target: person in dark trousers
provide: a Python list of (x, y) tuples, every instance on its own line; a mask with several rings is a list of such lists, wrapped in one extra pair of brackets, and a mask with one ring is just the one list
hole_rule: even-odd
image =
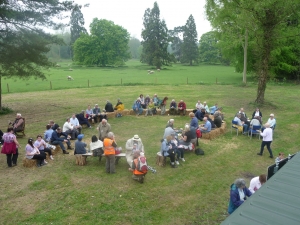
[(16, 166), (17, 165), (18, 153), (18, 148), (20, 148), (20, 145), (17, 140), (15, 134), (14, 136), (14, 131), (12, 127), (11, 127), (7, 129), (7, 133), (4, 133), (3, 136), (3, 142), (4, 140), (3, 146), (1, 152), (2, 154), (6, 154), (8, 167)]
[[(67, 152), (64, 145), (63, 144), (63, 143), (67, 143), (68, 149), (72, 150), (70, 141), (68, 136), (64, 133), (62, 133), (62, 131), (60, 127), (59, 127), (54, 131), (53, 131), (51, 139), (51, 144), (55, 145), (59, 145), (63, 152), (63, 154), (69, 154), (69, 152)], [(61, 136), (64, 136), (62, 139)]]

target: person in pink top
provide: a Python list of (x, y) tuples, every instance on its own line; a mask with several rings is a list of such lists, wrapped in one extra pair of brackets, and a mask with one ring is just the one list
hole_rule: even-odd
[(18, 153), (18, 149), (20, 146), (20, 145), (17, 140), (15, 134), (14, 136), (14, 131), (12, 127), (11, 127), (7, 129), (7, 133), (4, 133), (3, 137), (2, 137), (4, 142), (3, 145), (1, 152), (2, 154), (6, 154), (8, 167), (16, 166), (17, 165)]
[(273, 154), (270, 145), (271, 147), (271, 145), (273, 138), (273, 131), (270, 127), (270, 125), (271, 124), (267, 123), (264, 125), (266, 129), (265, 128), (263, 132), (259, 131), (261, 136), (263, 137), (262, 143), (261, 145), (261, 149), (259, 153), (256, 154), (262, 156), (264, 149), (264, 148), (266, 145), (268, 150), (270, 154), (270, 156), (268, 157), (273, 158)]

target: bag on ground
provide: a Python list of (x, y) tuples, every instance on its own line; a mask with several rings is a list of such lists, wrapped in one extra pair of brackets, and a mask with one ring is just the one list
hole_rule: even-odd
[(198, 148), (195, 149), (195, 154), (198, 155), (204, 155), (204, 151), (202, 149)]

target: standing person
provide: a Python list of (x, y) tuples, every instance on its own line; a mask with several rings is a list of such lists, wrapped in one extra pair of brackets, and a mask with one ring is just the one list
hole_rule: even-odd
[(273, 158), (273, 154), (270, 145), (271, 147), (271, 145), (273, 138), (273, 131), (270, 127), (270, 124), (267, 123), (264, 125), (266, 129), (265, 128), (263, 132), (262, 133), (259, 129), (260, 134), (263, 138), (261, 146), (261, 149), (259, 153), (256, 154), (262, 156), (264, 149), (265, 146), (267, 146), (268, 152), (269, 150), (270, 156), (268, 157)]
[(38, 148), (33, 145), (33, 139), (31, 138), (29, 138), (25, 150), (26, 148), (26, 158), (29, 159), (37, 159), (37, 167), (39, 167), (45, 165), (44, 161), (46, 157), (45, 153), (38, 150)]
[(2, 154), (6, 154), (8, 167), (16, 166), (17, 165), (18, 153), (18, 148), (20, 148), (20, 145), (17, 140), (15, 134), (14, 136), (14, 131), (12, 127), (11, 127), (7, 129), (7, 133), (4, 133), (2, 139), (3, 137), (3, 146), (1, 152)]
[(161, 110), (161, 115), (164, 115), (166, 111), (166, 108), (168, 97), (165, 97), (162, 102), (160, 106)]
[[(37, 139), (34, 143), (34, 146), (37, 147), (40, 152), (45, 154), (46, 152), (48, 153), (51, 160), (53, 160), (54, 159), (52, 155), (51, 149), (46, 147), (46, 142), (43, 140), (41, 135), (37, 135)], [(45, 159), (44, 161), (46, 163), (47, 163)]]
[(103, 142), (104, 148), (104, 152), (106, 159), (106, 173), (111, 173), (111, 174), (115, 173), (115, 149), (117, 146), (114, 135), (112, 132), (109, 132)]
[(251, 179), (249, 189), (250, 190), (252, 194), (256, 192), (266, 181), (266, 175), (264, 174), (259, 175), (261, 176), (253, 177), (255, 178)]
[(111, 130), (111, 126), (107, 121), (106, 119), (102, 119), (102, 120), (99, 124), (97, 128), (97, 129), (99, 133), (99, 138), (102, 142), (106, 136), (107, 137), (108, 134)]
[(246, 183), (244, 179), (240, 178), (236, 180), (235, 181), (231, 186), (230, 189), (230, 197), (228, 209), (228, 213), (231, 214), (243, 203), (244, 203), (245, 200), (252, 195), (251, 191), (246, 187)]
[(137, 134), (133, 136), (133, 138), (128, 139), (126, 143), (126, 159), (130, 167), (131, 165), (132, 167), (132, 160), (133, 162), (135, 152), (144, 152), (144, 147), (142, 141)]

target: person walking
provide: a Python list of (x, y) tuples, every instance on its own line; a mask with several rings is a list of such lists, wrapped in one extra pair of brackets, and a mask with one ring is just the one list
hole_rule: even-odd
[(268, 150), (270, 154), (270, 156), (268, 157), (273, 158), (273, 154), (270, 145), (271, 147), (271, 145), (273, 138), (273, 131), (270, 127), (270, 125), (271, 124), (267, 123), (264, 125), (266, 129), (265, 128), (263, 132), (259, 131), (261, 136), (263, 137), (263, 139), (261, 145), (261, 149), (259, 153), (256, 154), (262, 156), (264, 149), (264, 148), (266, 145)]
[(4, 142), (3, 145), (1, 152), (2, 154), (6, 154), (8, 167), (16, 166), (17, 165), (18, 153), (18, 148), (20, 148), (20, 144), (18, 142), (15, 135), (14, 134), (14, 129), (11, 127), (7, 129), (7, 133), (4, 133), (3, 137), (2, 137)]

